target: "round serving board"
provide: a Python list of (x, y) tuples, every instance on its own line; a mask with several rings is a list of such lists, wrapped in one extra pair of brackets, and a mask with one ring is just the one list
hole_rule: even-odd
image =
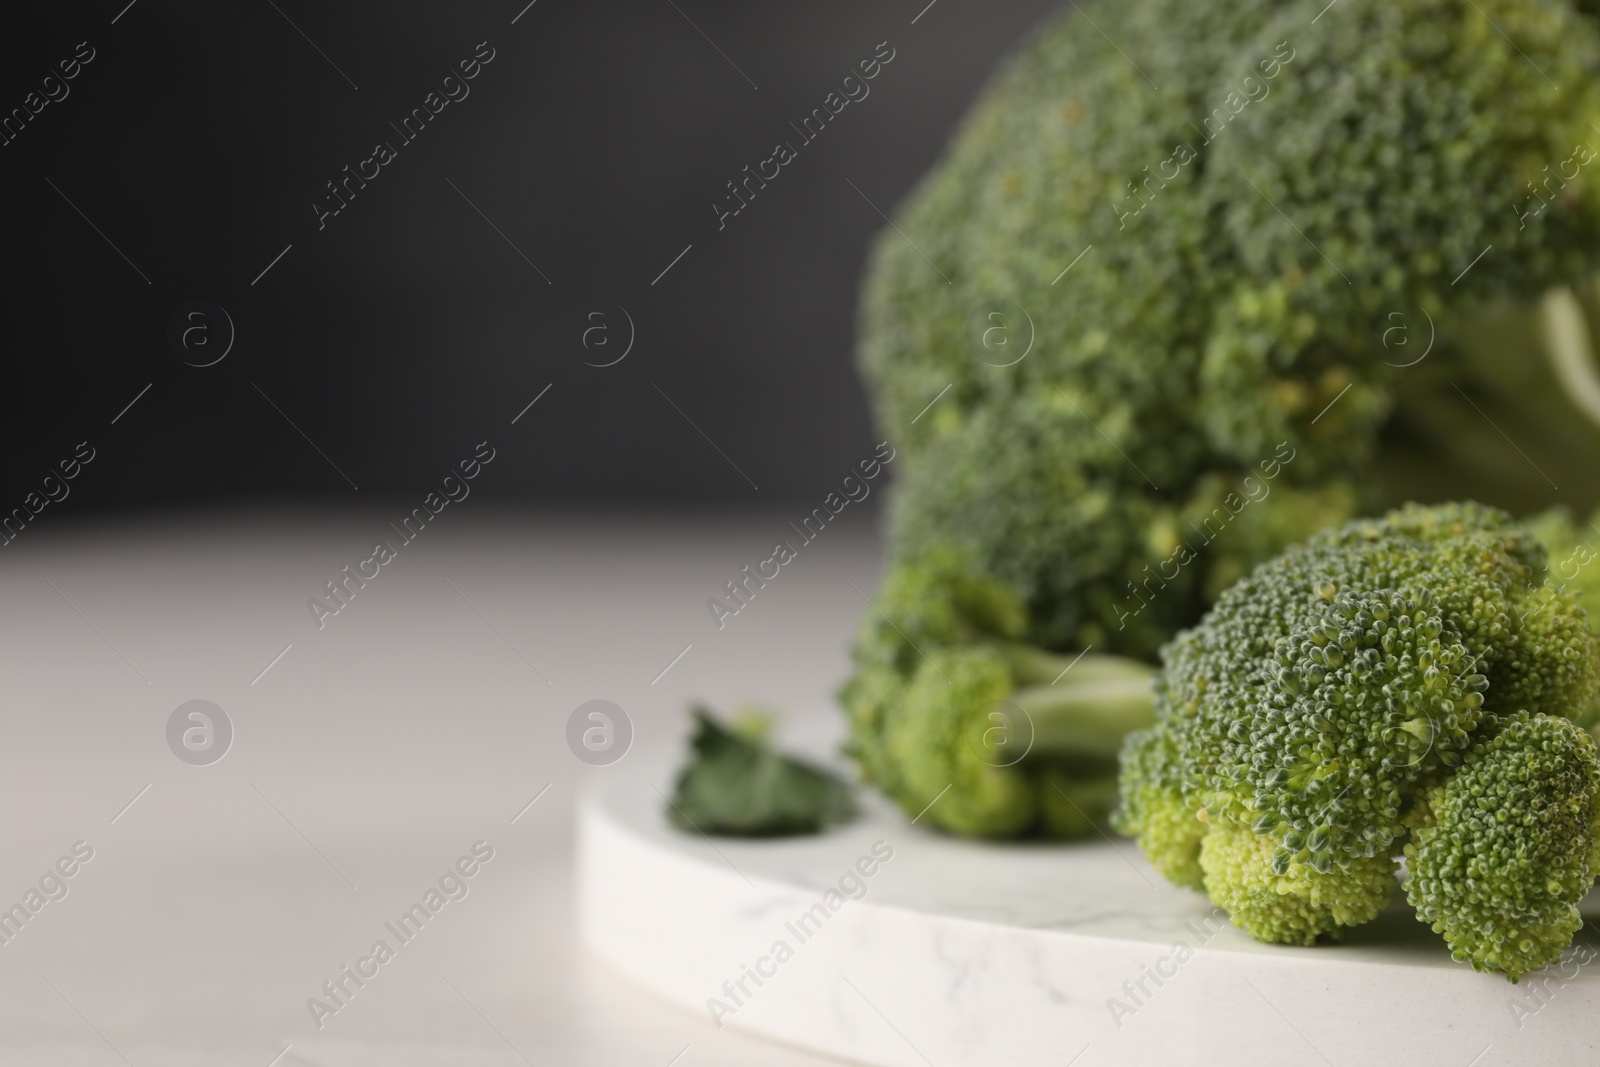
[(1588, 924), (1563, 965), (1515, 984), (1452, 962), (1444, 944), (1401, 903), (1339, 944), (1305, 948), (1260, 945), (1236, 930), (1201, 896), (1166, 884), (1123, 838), (1053, 845), (972, 842), (943, 835), (870, 797), (858, 821), (825, 835), (766, 842), (704, 837), (671, 828), (662, 813), (680, 752), (633, 753), (589, 793), (578, 814), (580, 924), (591, 949), (635, 982), (702, 1017), (792, 1045), (868, 1064), (910, 1067), (1151, 1064), (1203, 1067), (1406, 1064), (1448, 1067), (1600, 1063), (1600, 900), (1585, 901)]

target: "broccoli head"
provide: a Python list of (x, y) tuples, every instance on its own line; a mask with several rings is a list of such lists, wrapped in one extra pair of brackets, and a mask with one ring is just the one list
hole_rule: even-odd
[[(913, 556), (946, 545), (969, 554), (977, 571), (1016, 585), (1027, 607), (1026, 637), (1053, 649), (1088, 648), (1148, 658), (1243, 571), (1330, 523), (1438, 488), (1442, 454), (1471, 450), (1451, 471), (1477, 471), (1490, 500), (1532, 511), (1552, 500), (1481, 420), (1514, 427), (1573, 498), (1600, 499), (1600, 411), (1577, 404), (1573, 375), (1553, 370), (1529, 309), (1547, 292), (1582, 290), (1600, 262), (1600, 84), (1600, 22), (1569, 0), (1344, 0), (1317, 20), (1278, 0), (1139, 0), (1095, 7), (1093, 29), (1075, 6), (1042, 28), (985, 93), (944, 158), (874, 246), (863, 297), (860, 360), (882, 430), (904, 454), (889, 518), (894, 550)], [(1244, 508), (1214, 547), (1201, 529), (1229, 495), (1241, 500), (1269, 481), (1274, 500)], [(1136, 594), (1186, 544), (1196, 555), (1135, 618)], [(1487, 356), (1470, 358), (1487, 315), (1510, 331)], [(1505, 379), (1540, 396), (1499, 408)], [(1389, 449), (1404, 461), (1376, 476)], [(1496, 461), (1491, 485), (1480, 450)]]
[(1224, 593), (1206, 617), (1163, 649), (1154, 726), (1129, 735), (1123, 754), (1119, 827), (1136, 837), (1152, 863), (1174, 882), (1204, 891), (1261, 941), (1307, 944), (1373, 918), (1396, 890), (1396, 858), (1407, 857), (1406, 891), (1420, 918), (1445, 936), (1456, 958), (1515, 977), (1558, 958), (1580, 922), (1575, 905), (1600, 873), (1600, 753), (1584, 730), (1600, 680), (1600, 640), (1574, 592), (1549, 583), (1544, 547), (1505, 513), (1473, 503), (1408, 507), (1328, 531), (1260, 566)]
[(884, 583), (855, 648), (856, 672), (840, 693), (852, 725), (849, 749), (865, 775), (909, 814), (961, 835), (1008, 838), (1029, 833), (1065, 838), (1092, 834), (1114, 804), (1119, 746), (1128, 731), (1152, 722), (1151, 668), (1141, 662), (1108, 655), (1057, 656), (1020, 641), (1027, 620), (1020, 596), (1004, 582), (974, 574), (969, 564), (954, 552), (936, 550), (919, 559), (899, 559)]

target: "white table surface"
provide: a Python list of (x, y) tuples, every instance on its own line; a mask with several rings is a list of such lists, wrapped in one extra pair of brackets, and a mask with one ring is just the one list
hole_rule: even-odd
[[(6, 691), (0, 752), (0, 906), (19, 900), (57, 858), (83, 839), (95, 855), (0, 951), (0, 1064), (171, 1065), (344, 1065), (812, 1064), (826, 1061), (749, 1038), (653, 1000), (583, 953), (573, 929), (571, 840), (574, 797), (585, 782), (629, 767), (585, 767), (567, 749), (563, 731), (570, 711), (589, 698), (612, 699), (630, 714), (641, 746), (682, 734), (686, 700), (701, 697), (720, 707), (750, 697), (791, 708), (822, 707), (846, 671), (845, 647), (864, 605), (845, 578), (870, 591), (880, 564), (871, 515), (846, 512), (719, 633), (704, 602), (786, 533), (784, 517), (622, 515), (582, 518), (451, 507), (320, 632), (305, 601), (388, 532), (384, 507), (372, 501), (358, 513), (251, 512), (75, 526), (47, 514), (0, 554), (0, 673)], [(305, 1003), (345, 964), (353, 964), (455, 859), (481, 838), (496, 850), (468, 887), (318, 1030)], [(228, 755), (209, 767), (183, 764), (167, 749), (165, 723), (178, 704), (201, 697), (222, 706), (237, 731)]]

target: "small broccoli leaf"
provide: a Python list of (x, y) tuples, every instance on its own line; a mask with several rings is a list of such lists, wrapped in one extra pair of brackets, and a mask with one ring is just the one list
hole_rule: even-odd
[(813, 833), (848, 820), (856, 813), (849, 785), (832, 773), (773, 751), (760, 735), (748, 730), (732, 731), (715, 720), (703, 706), (690, 709), (696, 721), (691, 760), (680, 773), (665, 815), (679, 829), (729, 836), (774, 837)]

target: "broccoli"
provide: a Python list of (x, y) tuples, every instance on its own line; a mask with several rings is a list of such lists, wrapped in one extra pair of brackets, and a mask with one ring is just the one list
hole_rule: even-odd
[(1556, 498), (1580, 505), (1595, 500), (1596, 424), (1600, 419), (1600, 383), (1592, 340), (1600, 323), (1600, 288), (1590, 284), (1552, 292), (1534, 308), (1502, 303), (1472, 318), (1470, 330), (1453, 340), (1449, 359), (1418, 359), (1429, 338), (1427, 322), (1396, 328), (1419, 335), (1400, 344), (1398, 331), (1386, 356), (1398, 366), (1394, 390), (1395, 410), (1380, 432), (1371, 497), (1382, 500), (1478, 498), (1524, 516), (1538, 511)]
[(737, 717), (731, 729), (719, 724), (703, 706), (691, 708), (696, 728), (691, 740), (693, 758), (680, 772), (665, 814), (672, 824), (686, 831), (745, 837), (775, 837), (814, 833), (850, 820), (856, 811), (849, 785), (831, 772), (775, 752), (768, 744), (771, 718), (750, 712)]
[(1600, 319), (1600, 186), (1586, 169), (1600, 156), (1600, 24), (1588, 0), (1349, 0), (1317, 17), (1275, 0), (1139, 0), (1097, 8), (1094, 31), (1071, 9), (1042, 29), (986, 92), (942, 162), (874, 246), (863, 296), (860, 361), (880, 426), (903, 454), (888, 513), (893, 562), (883, 598), (934, 558), (961, 559), (970, 588), (998, 582), (1020, 605), (1005, 627), (929, 636), (926, 655), (908, 651), (869, 613), (856, 652), (857, 676), (843, 692), (864, 774), (911, 811), (950, 781), (942, 822), (965, 834), (1084, 833), (1090, 820), (1060, 822), (1044, 805), (1070, 782), (1101, 795), (1093, 766), (1003, 773), (976, 755), (934, 757), (950, 729), (919, 742), (914, 723), (984, 722), (984, 705), (1035, 683), (992, 646), (994, 639), (1148, 660), (1253, 566), (1318, 531), (1405, 499), (1475, 495), (1525, 514), (1551, 504), (1558, 481), (1566, 503), (1600, 503), (1600, 378), (1590, 340)]
[(1600, 510), (1584, 522), (1576, 521), (1566, 507), (1556, 507), (1527, 520), (1525, 525), (1546, 549), (1548, 558), (1547, 579), (1552, 590), (1567, 588), (1576, 592), (1589, 604), (1600, 603)]
[(1600, 752), (1587, 732), (1600, 679), (1600, 639), (1574, 592), (1548, 582), (1544, 547), (1504, 511), (1468, 503), (1406, 507), (1325, 532), (1261, 565), (1225, 593), (1202, 621), (1166, 646), (1156, 684), (1156, 724), (1128, 736), (1123, 753), (1118, 828), (1136, 837), (1150, 862), (1174, 883), (1202, 890), (1254, 938), (1306, 945), (1371, 919), (1387, 904), (1397, 885), (1396, 859), (1406, 857), (1405, 891), (1421, 920), (1443, 935), (1455, 959), (1512, 978), (1556, 960), (1582, 921), (1575, 906), (1600, 872)]
[[(1545, 586), (1539, 595), (1546, 597), (1569, 591), (1578, 595), (1585, 605), (1600, 604), (1600, 510), (1582, 523), (1574, 520), (1569, 509), (1557, 506), (1526, 521), (1527, 527), (1547, 550), (1548, 559)], [(1600, 690), (1592, 695), (1592, 706), (1574, 717), (1581, 721), (1592, 721), (1591, 730), (1600, 741)]]
[(865, 775), (908, 813), (964, 836), (1087, 836), (1107, 817), (1115, 799), (1118, 752), (1126, 732), (1152, 723), (1151, 666), (1110, 655), (1057, 656), (1018, 640), (1027, 623), (1022, 600), (1007, 583), (975, 575), (969, 562), (950, 550), (934, 550), (922, 558), (898, 560), (865, 620), (854, 652), (857, 671), (841, 693), (853, 727), (849, 750)]
[[(1600, 409), (1586, 399), (1596, 377), (1581, 344), (1546, 354), (1542, 321), (1573, 322), (1572, 307), (1595, 300), (1587, 280), (1600, 265), (1600, 184), (1590, 145), (1600, 145), (1600, 22), (1570, 0), (1345, 0), (1311, 23), (1316, 8), (1270, 0), (1136, 0), (1094, 7), (1095, 32), (1074, 6), (1044, 27), (988, 89), (936, 171), (918, 188), (874, 246), (863, 296), (860, 360), (881, 429), (903, 454), (888, 520), (893, 551), (912, 558), (945, 546), (967, 553), (977, 574), (1014, 584), (1027, 606), (1026, 638), (1054, 651), (1086, 648), (1147, 658), (1249, 567), (1330, 524), (1477, 476), (1476, 494), (1524, 513), (1553, 503), (1554, 493), (1483, 423), (1485, 414), (1523, 443), (1575, 504), (1600, 502)], [(1153, 573), (1187, 544), (1197, 556), (1142, 604)], [(1279, 468), (1268, 502), (1239, 509), (1269, 461)], [(1211, 515), (1228, 524), (1214, 545), (1200, 532)], [(1548, 316), (1538, 309), (1547, 291), (1565, 295)], [(1015, 348), (984, 347), (992, 331)], [(1027, 312), (987, 310), (1002, 299)]]

